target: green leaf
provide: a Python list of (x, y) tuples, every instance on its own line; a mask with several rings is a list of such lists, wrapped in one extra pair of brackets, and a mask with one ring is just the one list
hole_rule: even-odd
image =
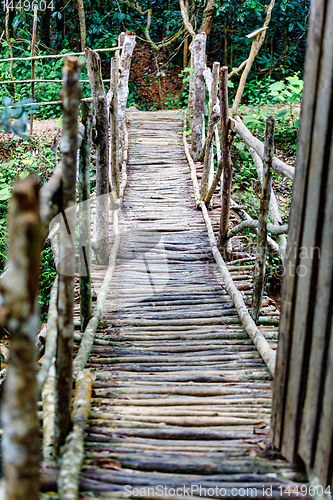
[(0, 190), (0, 201), (6, 201), (11, 197), (11, 193), (10, 188), (6, 187), (6, 188)]
[(18, 176), (22, 179), (23, 179), (27, 177), (30, 173), (29, 171), (25, 170)]
[(274, 83), (270, 85), (269, 84), (269, 89), (274, 92), (278, 91), (282, 91), (285, 87), (285, 85), (283, 81), (278, 81)]

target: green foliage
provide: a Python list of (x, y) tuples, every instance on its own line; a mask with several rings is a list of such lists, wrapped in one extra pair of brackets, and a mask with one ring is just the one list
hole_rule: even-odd
[[(7, 248), (7, 232), (6, 219), (8, 204), (11, 196), (13, 184), (17, 178), (24, 178), (31, 174), (39, 175), (40, 181), (44, 183), (54, 169), (54, 153), (50, 149), (50, 140), (40, 143), (35, 139), (28, 137), (21, 138), (16, 136), (8, 135), (8, 141), (12, 154), (10, 161), (0, 163), (0, 273), (4, 269), (6, 260)], [(53, 261), (52, 252), (50, 247), (46, 246), (41, 255), (41, 282), (39, 300), (42, 307), (42, 316), (44, 317), (47, 312), (49, 293), (56, 273)]]
[(164, 100), (164, 103), (165, 109), (177, 109), (181, 108), (181, 106), (177, 96), (176, 96), (172, 94), (167, 94), (167, 95)]
[[(274, 116), (276, 122), (275, 129), (275, 137), (276, 141), (279, 146), (285, 146), (295, 151), (299, 124), (299, 111), (303, 87), (303, 83), (297, 73), (280, 81), (274, 81), (271, 79), (259, 81), (250, 81), (247, 87), (247, 96), (250, 105), (256, 105), (255, 109), (248, 109), (244, 106), (240, 107), (245, 124), (255, 133), (259, 133), (263, 138), (265, 128), (266, 119), (270, 116)], [(255, 85), (257, 85), (260, 92), (255, 93)]]
[[(21, 121), (24, 126), (28, 121), (28, 114), (34, 112), (34, 117), (43, 119), (58, 118), (61, 114), (61, 109), (60, 105), (36, 106), (24, 108), (24, 104), (31, 102), (31, 83), (15, 83), (16, 91), (13, 83), (1, 84), (1, 79), (6, 81), (11, 79), (9, 71), (10, 62), (2, 62), (0, 65), (0, 97), (7, 102), (18, 104), (17, 113), (21, 113)], [(62, 80), (63, 57), (58, 59), (42, 59), (35, 62), (35, 79)], [(61, 82), (49, 83), (37, 83), (35, 85), (35, 102), (51, 102), (60, 100), (59, 93), (61, 86)], [(13, 72), (15, 80), (27, 80), (31, 79), (31, 60), (23, 60), (18, 63), (14, 63)], [(29, 46), (30, 40), (24, 39), (25, 44), (23, 44), (19, 56), (28, 58), (31, 55)], [(81, 83), (83, 90), (83, 97), (90, 97), (90, 92), (89, 83)], [(10, 57), (10, 55), (7, 42), (2, 42), (3, 58)], [(49, 55), (50, 51), (41, 50), (41, 44), (36, 44), (36, 54), (41, 55)], [(81, 75), (81, 79), (87, 79), (86, 68), (84, 64)], [(10, 113), (15, 117), (15, 108), (7, 112), (6, 117), (11, 118)], [(58, 54), (64, 54), (69, 52), (68, 48), (63, 48)], [(13, 50), (15, 51), (16, 42), (13, 38)], [(31, 35), (26, 32), (25, 37)], [(79, 58), (84, 62), (84, 57)]]
[(265, 278), (266, 282), (265, 284), (267, 288), (274, 289), (279, 289), (281, 284), (281, 279), (283, 275), (283, 265), (280, 256), (276, 253), (271, 253), (267, 252), (266, 263), (266, 269)]
[(45, 246), (41, 254), (40, 284), (40, 290), (39, 294), (38, 301), (41, 307), (41, 311), (42, 321), (46, 321), (51, 289), (55, 278), (57, 274), (57, 272), (54, 265), (52, 249), (49, 243), (45, 245)]

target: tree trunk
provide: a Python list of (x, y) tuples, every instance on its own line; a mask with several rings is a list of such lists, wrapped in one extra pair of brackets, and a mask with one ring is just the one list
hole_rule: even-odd
[(203, 13), (203, 18), (202, 23), (200, 29), (200, 33), (204, 32), (208, 38), (213, 25), (213, 20), (215, 12), (215, 5), (216, 1), (214, 0), (208, 0), (208, 1)]
[(84, 0), (77, 0), (78, 13), (79, 17), (80, 28), (80, 32), (81, 50), (83, 51), (85, 50), (86, 38), (86, 26), (85, 17), (84, 4)]
[(7, 328), (11, 335), (10, 357), (4, 395), (2, 414), (3, 430), (2, 451), (4, 463), (6, 496), (6, 500), (37, 500), (39, 495), (39, 425), (37, 415), (37, 397), (35, 340), (39, 325), (37, 306), (41, 244), (41, 227), (37, 178), (29, 176), (25, 179), (16, 182), (10, 207), (9, 222), (9, 238), (8, 265), (2, 291), (8, 313)]
[(40, 36), (42, 43), (44, 43), (48, 48), (50, 45), (50, 33), (51, 13), (51, 9), (46, 8), (44, 12), (42, 14), (41, 21), (41, 25)]
[[(35, 54), (35, 48), (37, 33), (37, 7), (35, 4), (34, 8), (33, 25), (32, 39), (31, 48), (31, 56), (32, 58)], [(31, 96), (33, 103), (35, 100), (35, 86), (34, 82), (35, 76), (35, 61), (33, 58), (31, 61)], [(30, 116), (30, 132), (32, 135), (33, 127), (33, 113), (31, 113)]]

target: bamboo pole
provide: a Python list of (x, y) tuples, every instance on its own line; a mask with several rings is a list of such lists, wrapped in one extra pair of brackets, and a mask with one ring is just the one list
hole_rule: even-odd
[(110, 250), (109, 245), (109, 208), (108, 199), (109, 185), (109, 158), (108, 135), (108, 119), (107, 100), (101, 74), (101, 61), (99, 55), (88, 47), (85, 49), (88, 75), (90, 82), (93, 97), (95, 110), (96, 128), (95, 144), (96, 148), (96, 207), (95, 230), (95, 252), (97, 260), (99, 264), (107, 264)]
[[(39, 371), (37, 377), (38, 386), (40, 392), (43, 387), (49, 372), (49, 370), (56, 353), (57, 335), (57, 307), (58, 285), (58, 278), (57, 276), (51, 289), (48, 313), (48, 320), (46, 328), (46, 333), (45, 346), (44, 357)], [(53, 435), (53, 428), (52, 433)]]
[(90, 264), (91, 260), (90, 223), (90, 157), (93, 113), (92, 112), (92, 106), (82, 102), (82, 121), (84, 125), (84, 135), (80, 150), (79, 175), (78, 181), (79, 185), (79, 223), (80, 227), (79, 248), (80, 299), (80, 305), (81, 327), (85, 328), (91, 316), (92, 310), (91, 285), (91, 268)]
[(272, 186), (271, 164), (274, 153), (274, 119), (270, 117), (266, 122), (265, 147), (264, 153), (263, 172), (263, 178), (260, 205), (259, 222), (256, 251), (256, 256), (254, 272), (254, 280), (252, 302), (252, 318), (257, 322), (261, 308), (263, 288), (264, 286), (266, 253), (267, 245), (267, 227), (269, 214), (270, 198)]
[[(50, 55), (46, 55), (26, 57), (14, 57), (2, 59), (0, 59), (0, 63), (6, 62), (17, 61), (37, 60), (48, 59), (52, 59), (65, 58), (69, 56), (84, 56), (86, 52), (75, 52), (71, 53), (63, 54)], [(107, 48), (103, 48), (95, 49), (94, 52), (103, 52), (116, 51), (122, 48), (123, 47), (118, 46), (117, 47)]]
[(120, 182), (119, 175), (120, 177), (119, 168), (120, 164), (119, 151), (119, 134), (118, 111), (118, 98), (119, 76), (119, 58), (115, 57), (111, 59), (111, 85), (112, 97), (110, 109), (111, 135), (111, 153), (110, 157), (111, 161), (111, 173), (112, 187), (115, 192), (117, 198), (119, 195), (119, 186)]
[[(243, 232), (244, 230), (251, 229), (258, 229), (260, 224), (258, 220), (249, 219), (251, 220), (246, 220), (235, 226), (230, 229), (227, 234), (227, 238), (229, 239), (238, 234)], [(283, 235), (288, 233), (288, 225), (286, 224), (281, 226), (279, 225), (267, 224), (267, 231), (268, 231), (275, 235)]]
[(202, 136), (205, 101), (205, 83), (203, 74), (205, 67), (206, 33), (196, 34), (191, 45), (191, 52), (193, 56), (194, 82), (194, 95), (192, 129), (192, 137), (191, 152), (194, 161), (197, 161), (201, 153), (202, 147)]
[(39, 208), (38, 181), (36, 177), (29, 176), (25, 179), (15, 182), (9, 216), (9, 245), (7, 270), (2, 285), (2, 291), (7, 311), (7, 319), (6, 326), (11, 335), (11, 345), (6, 384), (4, 390), (4, 399), (2, 411), (3, 434), (2, 447), (6, 495), (6, 500), (37, 500), (39, 489), (39, 427), (37, 415), (37, 399), (35, 339), (38, 331), (39, 319), (37, 309), (37, 298), (39, 282), (39, 272), (41, 245), (41, 225)]
[[(37, 5), (34, 5), (33, 29), (32, 35), (31, 54), (32, 58), (33, 57), (35, 53), (35, 48), (37, 32)], [(35, 61), (33, 58), (31, 61), (31, 92), (32, 100), (34, 103), (35, 97), (35, 88), (34, 84), (35, 74)], [(30, 116), (30, 132), (32, 135), (33, 129), (33, 113), (31, 113)]]
[(220, 87), (221, 122), (221, 145), (222, 153), (221, 162), (224, 162), (222, 167), (224, 172), (223, 179), (223, 183), (221, 193), (221, 213), (219, 235), (219, 248), (224, 260), (228, 260), (227, 241), (228, 243), (227, 235), (229, 223), (231, 190), (232, 172), (232, 165), (231, 161), (229, 140), (228, 138), (230, 125), (229, 116), (228, 93), (228, 68), (225, 66), (221, 68)]
[(55, 429), (55, 454), (59, 454), (60, 447), (64, 444), (70, 425), (70, 413), (72, 394), (72, 355), (73, 333), (73, 316), (74, 270), (75, 259), (74, 250), (75, 229), (76, 177), (76, 167), (78, 124), (78, 112), (81, 93), (79, 81), (81, 63), (78, 59), (70, 56), (66, 58), (63, 71), (64, 84), (62, 89), (63, 109), (63, 133), (61, 141), (61, 148), (63, 156), (62, 205), (63, 222), (60, 227), (59, 248), (60, 260), (59, 265), (58, 306), (58, 334), (56, 364), (56, 393), (55, 412), (56, 416)]
[(216, 108), (217, 104), (218, 86), (219, 75), (220, 71), (220, 65), (218, 62), (214, 62), (212, 72), (212, 80), (209, 93), (209, 116), (207, 136), (206, 144), (205, 149), (204, 164), (202, 177), (201, 184), (201, 199), (204, 200), (208, 190), (210, 182), (212, 166), (214, 166), (213, 159), (213, 142), (215, 125), (220, 117), (218, 112)]
[(58, 489), (61, 500), (77, 500), (79, 497), (79, 477), (81, 470), (84, 454), (84, 447), (85, 427), (87, 422), (91, 399), (93, 381), (96, 379), (95, 371), (91, 369), (86, 369), (81, 371), (77, 374), (73, 407), (73, 412), (72, 419), (73, 429), (68, 436), (61, 461), (58, 479)]
[(16, 93), (16, 86), (14, 82), (13, 67), (13, 55), (12, 46), (9, 34), (9, 25), (8, 27), (9, 21), (9, 9), (6, 10), (5, 19), (5, 27), (6, 39), (10, 53), (11, 58), (10, 56), (9, 60), (11, 64), (10, 65), (9, 71), (11, 79), (12, 80), (15, 91)]

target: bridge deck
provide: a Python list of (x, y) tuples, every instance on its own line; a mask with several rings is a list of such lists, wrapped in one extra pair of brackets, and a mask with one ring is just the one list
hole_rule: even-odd
[[(225, 291), (211, 252), (202, 215), (195, 207), (189, 169), (183, 149), (181, 116), (173, 112), (146, 113), (133, 111), (129, 116), (129, 174), (120, 224), (123, 239), (102, 325), (97, 336), (88, 366), (95, 368), (97, 372), (85, 445), (85, 460), (80, 481), (81, 489), (98, 498), (138, 497), (181, 498), (171, 488), (194, 487), (186, 492), (193, 498), (200, 496), (199, 484), (202, 488), (200, 497), (245, 496), (240, 488), (257, 488), (257, 497), (263, 496), (263, 488), (273, 487), (273, 497), (280, 497), (280, 486), (291, 480), (301, 480), (303, 474), (277, 457), (268, 458), (264, 451), (267, 443), (271, 401), (271, 380), (268, 370), (239, 322), (233, 303)], [(240, 284), (249, 279), (249, 269), (229, 267)], [(132, 491), (149, 486), (157, 488), (153, 490)], [(268, 334), (275, 329), (263, 326), (263, 331)], [(228, 492), (215, 490), (224, 487)]]

